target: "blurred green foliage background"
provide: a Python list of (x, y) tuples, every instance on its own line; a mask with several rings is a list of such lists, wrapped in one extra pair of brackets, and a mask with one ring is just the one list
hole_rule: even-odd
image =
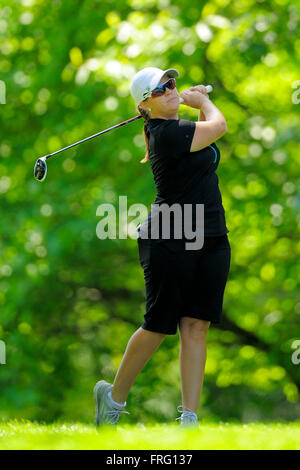
[[(215, 88), (210, 97), (226, 116), (229, 132), (217, 143), (222, 154), (218, 172), (232, 251), (231, 269), (225, 293), (222, 325), (209, 328), (208, 355), (199, 415), (205, 418), (249, 421), (274, 419), (291, 420), (299, 418), (300, 365), (292, 363), (293, 341), (300, 339), (300, 236), (300, 149), (299, 126), (300, 73), (299, 2), (284, 0), (216, 0), (192, 3), (186, 0), (129, 0), (125, 1), (93, 0), (0, 0), (0, 79), (6, 84), (6, 104), (0, 104), (0, 199), (1, 203), (0, 264), (0, 339), (6, 342), (7, 352), (6, 365), (0, 365), (0, 415), (3, 419), (24, 418), (50, 421), (62, 418), (91, 422), (94, 411), (92, 388), (101, 377), (112, 382), (129, 338), (143, 321), (145, 297), (143, 271), (139, 264), (137, 243), (134, 238), (101, 240), (96, 236), (97, 206), (110, 202), (118, 208), (119, 196), (128, 196), (128, 204), (143, 203), (150, 209), (156, 195), (150, 165), (139, 163), (145, 153), (142, 119), (71, 149), (49, 160), (47, 179), (42, 184), (33, 179), (33, 169), (36, 159), (137, 115), (129, 89), (131, 79), (138, 70), (147, 66), (179, 69), (177, 87), (179, 92), (193, 85), (210, 83)], [(179, 338), (168, 336), (134, 383), (127, 401), (131, 416), (123, 416), (123, 421), (169, 421), (177, 417), (176, 406), (181, 403), (179, 364)], [(179, 111), (179, 118), (197, 120), (197, 110), (182, 106)]]

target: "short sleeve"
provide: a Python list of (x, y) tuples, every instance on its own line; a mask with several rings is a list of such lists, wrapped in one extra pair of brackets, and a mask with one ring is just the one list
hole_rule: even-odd
[(176, 120), (174, 119), (168, 119), (161, 127), (159, 139), (159, 145), (160, 151), (161, 153), (176, 157), (183, 153), (189, 153), (195, 130), (196, 122), (183, 119)]

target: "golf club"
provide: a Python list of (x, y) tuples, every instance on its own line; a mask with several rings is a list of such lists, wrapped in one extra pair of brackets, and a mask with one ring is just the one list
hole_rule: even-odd
[(77, 142), (57, 151), (50, 154), (44, 156), (38, 159), (34, 167), (34, 177), (39, 181), (43, 181), (47, 174), (47, 167), (46, 160), (52, 156), (56, 155), (56, 154), (66, 150), (81, 143), (96, 137), (107, 132), (111, 130), (122, 126), (128, 123), (143, 117), (139, 115), (128, 120), (111, 127), (105, 130), (95, 134)]
[[(57, 151), (39, 158), (36, 162), (34, 168), (34, 175), (35, 179), (41, 182), (46, 178), (47, 172), (47, 167), (46, 160), (51, 157), (59, 153), (86, 141), (91, 139), (117, 128), (134, 121), (138, 119), (142, 118), (142, 115), (138, 115), (130, 119), (120, 123), (107, 129), (95, 134), (77, 142)], [(211, 85), (207, 85), (206, 88), (207, 93), (211, 92), (213, 89)], [(183, 98), (179, 97), (179, 104), (184, 102)]]

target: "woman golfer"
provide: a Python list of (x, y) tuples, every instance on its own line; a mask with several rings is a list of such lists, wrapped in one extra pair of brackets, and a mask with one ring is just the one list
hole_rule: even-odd
[[(162, 70), (154, 67), (147, 67), (136, 73), (131, 84), (131, 94), (144, 121), (144, 133), (147, 151), (143, 162), (150, 161), (157, 192), (155, 204), (176, 205), (183, 208), (180, 220), (188, 220), (187, 225), (196, 229), (204, 215), (204, 238), (197, 249), (186, 249), (186, 241), (191, 246), (191, 237), (182, 232), (182, 237), (174, 236), (176, 230), (182, 226), (177, 215), (169, 218), (169, 234), (165, 238), (159, 228), (156, 236), (151, 238), (152, 230), (160, 226), (152, 208), (146, 220), (137, 230), (140, 263), (144, 271), (146, 298), (146, 311), (142, 325), (130, 338), (113, 384), (101, 380), (94, 386), (94, 396), (96, 404), (95, 424), (117, 423), (121, 413), (125, 413), (126, 399), (136, 377), (167, 335), (176, 334), (179, 326), (180, 346), (180, 365), (182, 396), (182, 404), (178, 408), (182, 425), (198, 426), (197, 412), (203, 381), (206, 358), (206, 334), (211, 323), (220, 323), (224, 291), (230, 267), (231, 249), (228, 239), (223, 206), (216, 173), (220, 158), (220, 151), (214, 142), (227, 132), (226, 120), (218, 108), (211, 102), (203, 85), (192, 87), (178, 95), (175, 79), (179, 74), (175, 69)], [(178, 118), (179, 97), (184, 99), (184, 104), (199, 110), (198, 122)], [(197, 212), (197, 206), (204, 206), (204, 212)], [(192, 210), (184, 214), (188, 205)]]

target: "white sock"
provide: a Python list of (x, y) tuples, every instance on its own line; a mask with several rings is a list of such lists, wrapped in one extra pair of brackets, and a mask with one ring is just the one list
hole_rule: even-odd
[(117, 405), (120, 406), (125, 406), (126, 404), (126, 400), (125, 403), (119, 403), (113, 400), (112, 397), (112, 393), (110, 390), (108, 393), (109, 398), (112, 402), (112, 403)]

